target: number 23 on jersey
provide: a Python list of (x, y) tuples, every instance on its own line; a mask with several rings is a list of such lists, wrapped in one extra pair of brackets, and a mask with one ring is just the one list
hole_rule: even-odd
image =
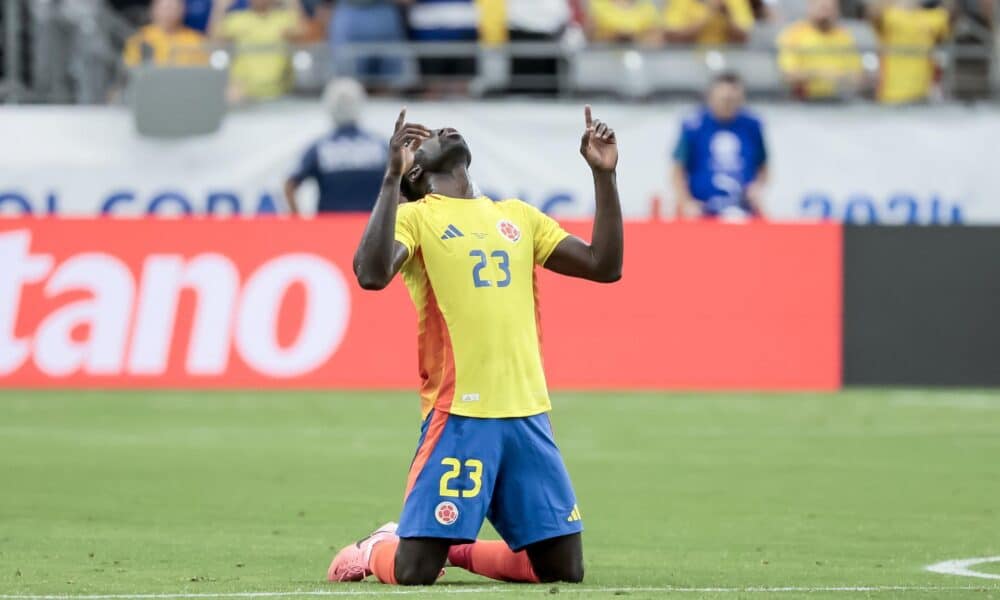
[(496, 250), (487, 254), (486, 250), (477, 249), (469, 251), (469, 256), (477, 260), (472, 269), (472, 277), (475, 288), (494, 287), (503, 288), (509, 286), (511, 282), (510, 261), (508, 252), (501, 250)]

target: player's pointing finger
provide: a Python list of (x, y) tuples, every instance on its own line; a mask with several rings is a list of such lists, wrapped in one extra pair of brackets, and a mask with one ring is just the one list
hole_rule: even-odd
[(401, 110), (394, 127), (394, 131), (398, 132), (402, 127), (405, 121), (406, 113), (406, 107), (404, 106)]
[(431, 137), (431, 132), (425, 127), (421, 125), (411, 124), (405, 124), (401, 130), (404, 135), (408, 136), (419, 137), (425, 139)]
[(587, 129), (591, 128), (592, 124), (592, 112), (591, 105), (587, 104), (584, 108), (585, 118), (585, 122)]

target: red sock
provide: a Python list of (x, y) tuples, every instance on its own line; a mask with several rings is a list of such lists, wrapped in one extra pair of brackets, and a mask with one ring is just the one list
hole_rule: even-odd
[(453, 565), (492, 579), (509, 582), (538, 583), (539, 579), (534, 572), (526, 551), (514, 552), (502, 541), (476, 541), (475, 543), (452, 546), (449, 552), (449, 561)]
[(396, 538), (378, 543), (373, 547), (369, 563), (369, 567), (373, 573), (382, 583), (389, 584), (397, 584), (394, 572), (395, 566), (395, 555), (400, 540)]

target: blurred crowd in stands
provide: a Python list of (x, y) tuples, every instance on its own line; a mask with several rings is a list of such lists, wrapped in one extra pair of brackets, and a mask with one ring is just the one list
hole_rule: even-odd
[[(265, 100), (285, 95), (293, 86), (293, 46), (325, 47), (326, 76), (356, 77), (373, 93), (408, 91), (419, 81), (421, 91), (439, 95), (467, 93), (469, 80), (483, 68), (482, 51), (489, 48), (548, 47), (548, 52), (510, 54), (511, 74), (555, 81), (557, 69), (574, 53), (584, 48), (616, 47), (655, 52), (677, 48), (747, 47), (771, 52), (792, 97), (818, 101), (872, 94), (883, 103), (916, 103), (935, 96), (942, 69), (934, 49), (943, 43), (981, 40), (985, 58), (967, 59), (953, 54), (949, 67), (973, 62), (988, 76), (990, 50), (993, 46), (994, 2), (990, 0), (35, 0), (27, 5), (37, 15), (79, 12), (89, 4), (112, 8), (132, 30), (121, 55), (126, 66), (209, 65), (229, 68), (231, 84), (228, 95), (233, 102)], [(531, 91), (555, 91), (552, 82)], [(442, 45), (466, 50), (441, 50)]]

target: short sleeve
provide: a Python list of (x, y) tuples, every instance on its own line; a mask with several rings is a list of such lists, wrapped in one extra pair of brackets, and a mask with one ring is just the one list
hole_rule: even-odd
[(286, 30), (294, 29), (299, 24), (299, 16), (296, 11), (286, 10), (281, 12), (281, 25)]
[(672, 153), (672, 157), (675, 162), (683, 165), (687, 164), (690, 153), (690, 146), (688, 140), (687, 131), (683, 124), (680, 129), (678, 137)]
[(744, 31), (748, 31), (753, 27), (754, 19), (751, 7), (747, 0), (728, 0), (726, 3), (732, 22), (740, 29)]
[(690, 14), (692, 6), (688, 0), (669, 0), (664, 13), (664, 25), (668, 28), (673, 29), (677, 29), (685, 27), (691, 22), (692, 18)]
[(398, 206), (397, 210), (395, 232), (395, 240), (404, 245), (408, 251), (408, 259), (413, 257), (415, 253), (420, 247), (420, 233), (418, 207), (416, 203), (408, 202)]
[(239, 37), (242, 32), (245, 21), (241, 12), (238, 11), (224, 16), (221, 22), (220, 30), (223, 37), (232, 39)]
[(850, 74), (859, 73), (863, 71), (862, 55), (858, 52), (856, 42), (854, 36), (850, 31), (846, 31), (845, 44), (845, 50), (843, 53), (843, 70)]
[(307, 179), (318, 177), (318, 149), (316, 145), (312, 145), (303, 155), (297, 167), (290, 175), (290, 179), (294, 180), (298, 185)]
[(950, 19), (948, 11), (942, 8), (935, 8), (937, 9), (932, 9), (934, 28), (936, 39), (935, 41), (940, 41), (950, 35)]
[(570, 235), (555, 220), (529, 204), (522, 202), (525, 215), (532, 232), (535, 264), (542, 265), (546, 262), (558, 245)]
[(141, 53), (140, 48), (142, 41), (142, 35), (137, 33), (129, 38), (126, 43), (123, 53), (123, 61), (126, 66), (133, 67), (137, 66), (141, 61)]
[(799, 53), (797, 51), (796, 44), (794, 40), (794, 30), (790, 28), (796, 26), (793, 25), (781, 33), (777, 41), (779, 49), (778, 58), (778, 64), (781, 71), (787, 74), (795, 73), (800, 70), (801, 66)]
[(891, 30), (899, 22), (900, 10), (893, 6), (889, 6), (882, 11), (879, 17), (879, 26), (883, 29), (882, 33), (884, 34)]
[(608, 0), (591, 0), (589, 4), (589, 16), (592, 21), (600, 29), (609, 28), (609, 11)]
[(659, 19), (659, 13), (656, 7), (651, 2), (645, 2), (641, 9), (640, 31), (644, 32), (654, 28), (657, 26)]
[(479, 26), (479, 38), (482, 43), (488, 45), (497, 45), (505, 43), (509, 40), (507, 9), (505, 0), (477, 0), (476, 4), (480, 13)]
[(769, 158), (767, 148), (766, 141), (763, 132), (763, 127), (761, 122), (757, 122), (755, 129), (756, 142), (759, 148), (759, 161), (758, 168), (759, 168), (767, 164)]

